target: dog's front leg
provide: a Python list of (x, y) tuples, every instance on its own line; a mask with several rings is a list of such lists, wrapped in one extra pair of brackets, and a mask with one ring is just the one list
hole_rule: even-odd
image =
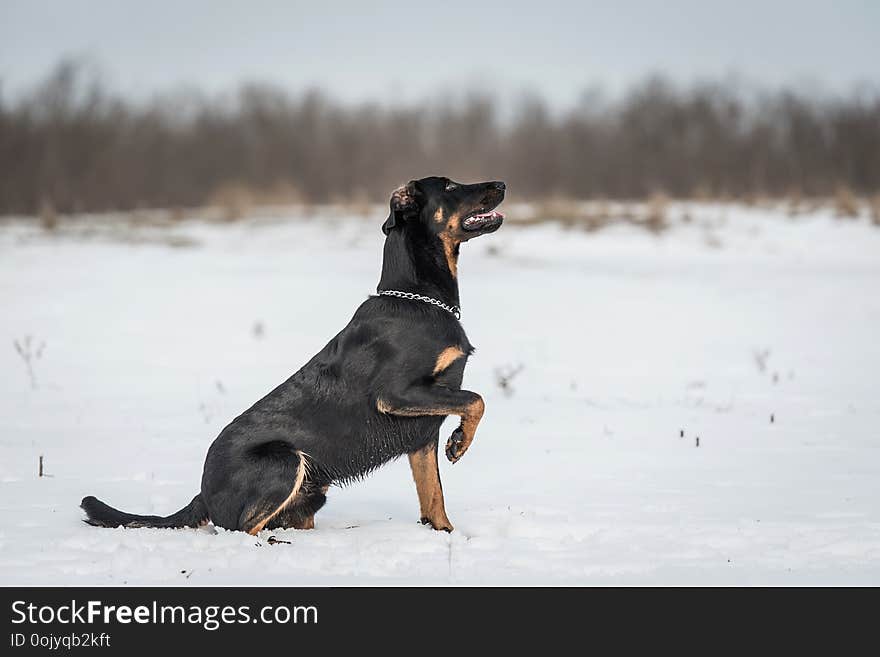
[(440, 480), (437, 455), (438, 447), (438, 441), (434, 440), (423, 448), (408, 455), (419, 499), (422, 524), (430, 524), (433, 529), (451, 532), (454, 528), (446, 515), (442, 487)]
[(458, 415), (461, 419), (460, 425), (452, 434), (446, 444), (446, 457), (453, 463), (457, 462), (467, 450), (473, 440), (478, 425), (483, 415), (485, 406), (482, 397), (474, 392), (463, 390), (455, 390), (439, 385), (416, 385), (408, 388), (402, 392), (379, 397), (377, 401), (377, 410), (386, 414), (410, 417), (421, 416)]

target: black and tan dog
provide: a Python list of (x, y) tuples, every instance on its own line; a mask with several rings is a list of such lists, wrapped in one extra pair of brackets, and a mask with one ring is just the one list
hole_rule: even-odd
[(422, 522), (440, 530), (453, 530), (445, 511), (437, 459), (439, 429), (447, 415), (460, 415), (461, 423), (446, 442), (446, 457), (454, 463), (461, 458), (471, 444), (484, 411), (483, 398), (460, 387), (466, 362), (472, 348), (458, 319), (457, 263), (461, 242), (499, 229), (504, 216), (494, 210), (504, 197), (504, 183), (458, 184), (445, 178), (433, 177), (411, 182), (392, 193), (389, 216), (382, 227), (386, 237), (379, 293), (362, 303), (347, 326), (294, 375), (230, 423), (208, 449), (199, 493), (185, 508), (167, 517), (133, 515), (119, 511), (90, 496), (81, 501), (90, 524), (108, 527), (186, 527), (208, 523), (254, 534), (265, 528), (314, 528), (314, 514), (324, 505), (329, 485), (357, 480), (395, 457), (408, 454), (419, 497)]

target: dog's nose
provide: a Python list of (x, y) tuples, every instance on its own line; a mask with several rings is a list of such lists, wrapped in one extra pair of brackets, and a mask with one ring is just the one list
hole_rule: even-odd
[(492, 187), (501, 191), (505, 191), (506, 187), (505, 183), (501, 181), (496, 181), (492, 183)]

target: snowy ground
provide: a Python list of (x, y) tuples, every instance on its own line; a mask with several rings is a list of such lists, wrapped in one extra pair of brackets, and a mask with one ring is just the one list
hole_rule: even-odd
[[(476, 349), (464, 385), (485, 395), (488, 410), (472, 448), (458, 465), (440, 465), (454, 534), (435, 533), (417, 523), (417, 501), (406, 460), (390, 464), (362, 483), (332, 492), (314, 531), (273, 532), (285, 545), (231, 531), (98, 529), (82, 524), (78, 501), (89, 493), (132, 512), (168, 514), (196, 494), (206, 448), (226, 422), (298, 368), (344, 325), (378, 279), (382, 220), (247, 221), (222, 225), (187, 221), (177, 227), (113, 231), (92, 223), (54, 237), (23, 221), (0, 224), (0, 584), (24, 584), (880, 584), (880, 231), (866, 219), (845, 221), (821, 213), (790, 220), (783, 212), (716, 206), (691, 207), (692, 219), (661, 236), (624, 226), (588, 234), (548, 225), (512, 226), (464, 246), (460, 268), (464, 324)], [(12, 341), (31, 337), (34, 384)], [(520, 366), (508, 397), (498, 385), (495, 370)], [(37, 478), (38, 456), (43, 455), (47, 477)]]

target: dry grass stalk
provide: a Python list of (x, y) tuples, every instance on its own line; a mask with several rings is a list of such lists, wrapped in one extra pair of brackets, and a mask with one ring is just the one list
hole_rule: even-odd
[(860, 211), (859, 202), (855, 195), (850, 188), (842, 185), (837, 187), (834, 198), (834, 203), (835, 213), (838, 218), (858, 218)]
[(652, 233), (659, 233), (668, 228), (668, 221), (667, 214), (669, 203), (669, 198), (664, 194), (659, 192), (652, 195), (648, 200), (645, 207), (645, 213), (643, 223)]

